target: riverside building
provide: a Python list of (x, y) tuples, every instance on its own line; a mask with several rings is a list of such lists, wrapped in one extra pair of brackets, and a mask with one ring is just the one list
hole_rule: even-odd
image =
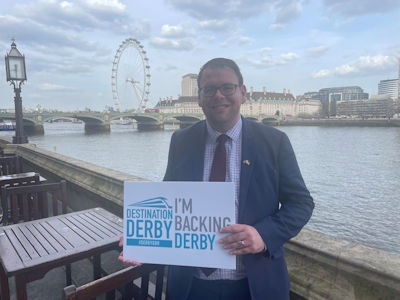
[[(264, 87), (262, 92), (254, 91), (252, 86), (246, 94), (246, 102), (241, 105), (241, 113), (246, 117), (251, 117), (259, 120), (266, 116), (298, 116), (302, 117), (307, 116), (311, 117), (319, 114), (320, 108), (320, 100), (296, 100), (289, 90), (283, 89), (283, 93), (273, 92), (267, 92), (266, 88)], [(198, 96), (197, 95), (183, 95), (174, 100), (172, 98), (160, 99), (156, 107), (163, 113), (190, 114), (204, 114), (201, 108), (198, 104)], [(183, 77), (186, 77), (193, 74), (189, 74)], [(183, 85), (186, 81), (182, 80)], [(184, 90), (182, 86), (182, 91)]]
[(253, 87), (250, 87), (249, 91), (246, 96), (246, 102), (241, 107), (241, 113), (245, 116), (253, 117), (257, 118), (259, 116), (287, 116), (304, 117), (308, 116), (311, 117), (319, 114), (320, 106), (320, 101), (316, 100), (296, 100), (289, 90), (283, 89), (282, 93), (274, 92), (268, 92), (264, 86), (262, 92), (253, 91)]
[(399, 79), (389, 79), (385, 80), (381, 80), (378, 85), (378, 95), (388, 95), (393, 99), (399, 98), (398, 97), (399, 93), (398, 89), (399, 85)]
[(198, 94), (197, 75), (198, 74), (187, 74), (182, 77), (182, 82), (181, 87), (182, 91), (181, 96), (185, 96), (183, 97), (190, 96), (188, 97), (196, 96), (196, 98)]
[(367, 100), (345, 101), (337, 101), (337, 116), (350, 116), (364, 118), (390, 118), (394, 115), (395, 111), (395, 101), (387, 94), (382, 95), (378, 95), (374, 96)]
[(363, 89), (357, 86), (349, 86), (345, 87), (341, 87), (323, 88), (318, 91), (318, 95), (313, 98), (317, 98), (321, 101), (322, 109), (321, 114), (325, 117), (334, 116), (337, 114), (336, 109), (336, 103), (339, 101), (349, 101), (368, 100), (369, 94), (364, 92)]

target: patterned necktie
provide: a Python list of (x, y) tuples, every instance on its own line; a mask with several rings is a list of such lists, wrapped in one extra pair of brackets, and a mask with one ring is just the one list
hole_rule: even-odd
[[(211, 182), (224, 182), (226, 178), (226, 153), (225, 142), (230, 139), (227, 135), (221, 134), (217, 139), (217, 146), (215, 151), (211, 169), (209, 180)], [(217, 268), (201, 268), (202, 272), (207, 276), (211, 275)]]
[(226, 153), (225, 142), (230, 139), (227, 135), (223, 134), (221, 134), (217, 139), (217, 146), (215, 151), (211, 169), (209, 181), (216, 182), (224, 182), (226, 177)]

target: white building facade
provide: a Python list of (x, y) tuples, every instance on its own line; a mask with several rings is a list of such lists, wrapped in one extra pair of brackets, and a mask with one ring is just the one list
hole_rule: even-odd
[[(278, 115), (282, 117), (287, 116), (314, 116), (318, 115), (321, 107), (319, 100), (302, 100), (298, 101), (290, 94), (286, 93), (272, 93), (252, 92), (247, 94), (246, 101), (245, 103), (241, 105), (241, 114), (247, 117), (252, 117), (257, 118), (261, 117)], [(197, 96), (187, 97), (181, 97), (176, 100), (164, 100), (159, 102), (157, 106), (162, 113), (193, 114), (203, 114), (201, 107), (198, 104)]]
[(394, 99), (398, 98), (399, 92), (399, 79), (389, 79), (385, 80), (381, 80), (378, 85), (378, 95), (388, 95), (393, 99)]
[(182, 92), (181, 96), (186, 97), (197, 96), (198, 94), (197, 75), (195, 74), (187, 74), (182, 77), (182, 84), (181, 86)]

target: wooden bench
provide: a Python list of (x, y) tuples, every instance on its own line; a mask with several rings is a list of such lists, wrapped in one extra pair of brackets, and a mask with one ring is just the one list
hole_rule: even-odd
[(21, 159), (19, 156), (2, 156), (4, 157), (0, 157), (0, 176), (18, 173), (22, 173), (23, 171)]
[[(164, 278), (164, 272), (165, 266), (159, 265), (144, 264), (140, 266), (126, 268), (86, 284), (79, 287), (72, 285), (64, 288), (64, 299), (69, 300), (82, 300), (95, 299), (99, 295), (106, 294), (106, 300), (116, 299), (116, 291), (118, 290), (121, 295), (118, 299), (150, 299), (161, 300), (162, 298)], [(149, 280), (150, 274), (155, 271), (156, 273), (155, 285)], [(140, 287), (137, 281), (140, 277)]]

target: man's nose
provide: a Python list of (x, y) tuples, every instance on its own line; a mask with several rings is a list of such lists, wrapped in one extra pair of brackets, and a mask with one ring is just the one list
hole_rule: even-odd
[(216, 92), (214, 97), (221, 98), (225, 97), (221, 92), (219, 88), (218, 88)]

